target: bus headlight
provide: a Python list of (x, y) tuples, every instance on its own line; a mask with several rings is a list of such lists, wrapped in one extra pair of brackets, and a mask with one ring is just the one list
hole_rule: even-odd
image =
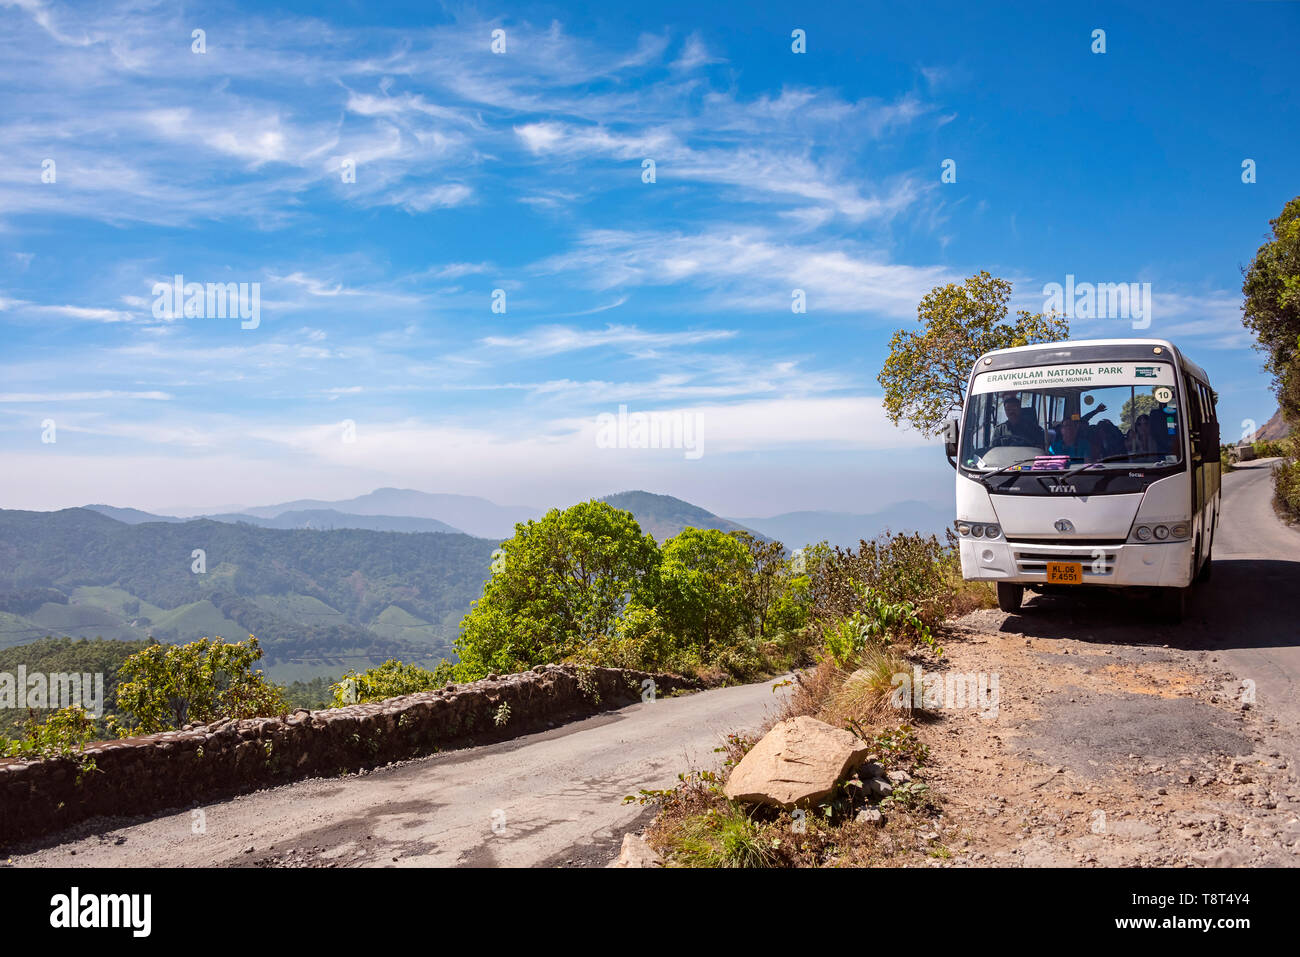
[(1001, 534), (1000, 525), (974, 522), (956, 521), (955, 528), (962, 537), (985, 538), (998, 538)]
[(1135, 525), (1127, 541), (1141, 543), (1186, 541), (1190, 536), (1190, 523), (1186, 521), (1176, 521), (1172, 522)]

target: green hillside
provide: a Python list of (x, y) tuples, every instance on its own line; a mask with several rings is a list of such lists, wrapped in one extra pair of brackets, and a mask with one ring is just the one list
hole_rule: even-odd
[[(184, 642), (209, 635), (237, 641), (255, 633), (264, 645), (266, 670), (306, 674), (341, 670), (341, 662), (394, 656), (425, 659), (450, 654), (459, 621), (480, 593), (497, 543), (460, 534), (386, 532), (356, 529), (282, 530), (204, 520), (127, 524), (86, 508), (54, 512), (0, 511), (0, 649), (50, 636)], [(205, 552), (206, 568), (202, 574), (192, 571), (194, 549)]]
[(640, 491), (628, 491), (605, 496), (602, 500), (616, 508), (632, 512), (643, 532), (649, 533), (661, 544), (681, 532), (683, 528), (716, 529), (726, 532), (748, 529), (736, 523), (720, 517), (700, 507), (672, 496)]

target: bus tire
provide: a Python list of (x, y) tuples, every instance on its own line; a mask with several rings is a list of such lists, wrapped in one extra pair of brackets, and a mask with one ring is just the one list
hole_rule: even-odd
[(1196, 583), (1203, 583), (1207, 582), (1211, 579), (1212, 569), (1212, 550), (1213, 538), (1211, 538), (1210, 547), (1205, 556), (1204, 560), (1200, 569), (1195, 577)]
[(1187, 615), (1190, 590), (1188, 586), (1178, 588), (1167, 588), (1161, 589), (1160, 602), (1160, 609), (1161, 617), (1170, 624), (1180, 624)]
[(998, 581), (996, 586), (998, 606), (1002, 611), (1013, 613), (1019, 611), (1022, 605), (1024, 589), (1024, 585)]

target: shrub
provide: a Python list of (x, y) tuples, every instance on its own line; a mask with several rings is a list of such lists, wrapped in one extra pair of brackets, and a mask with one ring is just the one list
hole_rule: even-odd
[(23, 736), (17, 740), (0, 739), (0, 757), (43, 758), (66, 756), (82, 751), (85, 745), (96, 738), (95, 722), (85, 710), (76, 705), (53, 712), (44, 722), (39, 721), (34, 712), (30, 710)]
[(227, 717), (237, 719), (284, 714), (288, 710), (280, 687), (267, 681), (260, 670), (253, 671), (252, 664), (263, 656), (256, 637), (250, 636), (246, 642), (232, 643), (207, 638), (183, 645), (152, 645), (129, 657), (119, 671), (118, 708), (129, 716), (128, 721), (117, 721), (117, 733), (122, 736), (152, 733), (179, 728), (187, 722), (206, 723)]
[(861, 541), (858, 550), (837, 548), (815, 567), (812, 576), (813, 616), (824, 622), (852, 616), (856, 613), (882, 614), (881, 606), (910, 605), (918, 621), (930, 629), (949, 616), (960, 590), (959, 564), (954, 548), (941, 545), (936, 537), (886, 532), (871, 541)]
[(445, 660), (432, 670), (390, 659), (381, 665), (359, 673), (351, 670), (330, 687), (335, 707), (382, 700), (440, 688), (456, 678), (455, 667)]
[(1300, 521), (1300, 458), (1296, 454), (1300, 440), (1293, 438), (1288, 441), (1287, 457), (1273, 467), (1274, 495), (1274, 503), (1280, 514), (1288, 521)]

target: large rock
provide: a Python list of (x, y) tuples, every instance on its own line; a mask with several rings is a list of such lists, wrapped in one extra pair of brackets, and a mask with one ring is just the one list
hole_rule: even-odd
[(851, 733), (806, 716), (802, 716), (777, 724), (749, 751), (733, 771), (724, 789), (726, 796), (732, 800), (781, 806), (788, 809), (798, 805), (814, 804), (831, 795), (836, 785), (869, 755), (868, 745)]

